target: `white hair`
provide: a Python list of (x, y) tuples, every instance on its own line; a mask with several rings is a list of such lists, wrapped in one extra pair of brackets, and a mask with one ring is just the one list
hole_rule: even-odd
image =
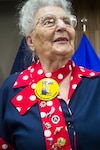
[(20, 4), (19, 19), (19, 26), (21, 35), (25, 36), (30, 34), (33, 29), (34, 21), (35, 16), (39, 9), (46, 6), (55, 6), (63, 8), (68, 15), (71, 15), (71, 2), (64, 0), (27, 0), (27, 3), (26, 1), (22, 7)]

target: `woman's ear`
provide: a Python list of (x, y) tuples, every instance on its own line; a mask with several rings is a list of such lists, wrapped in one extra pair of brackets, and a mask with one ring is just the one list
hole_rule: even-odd
[(34, 51), (34, 44), (32, 39), (30, 35), (28, 35), (27, 37), (26, 35), (26, 40), (27, 44), (32, 51)]

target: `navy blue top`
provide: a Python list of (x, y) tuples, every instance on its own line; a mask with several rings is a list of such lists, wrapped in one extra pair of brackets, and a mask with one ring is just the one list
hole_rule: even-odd
[[(66, 104), (63, 100), (60, 99), (61, 106), (63, 110), (64, 115), (68, 129), (71, 142), (73, 148), (73, 127), (76, 132), (77, 150), (100, 150), (100, 76), (98, 76), (93, 78), (83, 77), (81, 81), (78, 85), (73, 95), (69, 104), (71, 110), (73, 114), (73, 118), (72, 119), (70, 115)], [(15, 81), (19, 74), (14, 74), (9, 77), (4, 83), (1, 89), (0, 90), (0, 137), (1, 137), (7, 142), (13, 145), (14, 146), (14, 150), (46, 150), (45, 139), (43, 133), (42, 125), (40, 116), (39, 112), (38, 103), (31, 107), (31, 108), (26, 114), (21, 116), (20, 114), (13, 105), (12, 106), (11, 100), (16, 94), (24, 88), (14, 89), (12, 87)]]

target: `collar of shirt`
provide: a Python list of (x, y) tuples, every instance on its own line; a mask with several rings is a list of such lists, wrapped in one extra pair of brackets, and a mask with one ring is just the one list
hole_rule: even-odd
[[(47, 73), (45, 74), (42, 69), (40, 63), (38, 62), (35, 64), (33, 64), (20, 74), (17, 79), (13, 87), (13, 88), (17, 88), (24, 87), (24, 89), (20, 92), (12, 99), (12, 103), (20, 113), (21, 114), (23, 115), (24, 114), (36, 103), (37, 103), (37, 98), (34, 91), (36, 86), (37, 82), (44, 78), (52, 78), (58, 82), (59, 83), (71, 72), (69, 71), (73, 72), (71, 74), (70, 89), (69, 87), (68, 101), (66, 102), (69, 102), (71, 97), (73, 93), (77, 87), (78, 83), (81, 81), (83, 76), (92, 78), (98, 75), (100, 73), (92, 71), (80, 66), (75, 65), (73, 61), (71, 60), (69, 60), (66, 64), (57, 70), (56, 70), (53, 72)], [(58, 94), (57, 96), (59, 98), (60, 98)]]

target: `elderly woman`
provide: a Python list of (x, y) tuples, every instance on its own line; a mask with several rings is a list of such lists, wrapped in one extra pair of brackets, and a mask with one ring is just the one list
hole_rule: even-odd
[(27, 43), (29, 47), (33, 52), (34, 62), (32, 65), (22, 72), (17, 74), (14, 74), (7, 78), (2, 87), (0, 91), (0, 150), (8, 149), (9, 150), (78, 150), (99, 150), (100, 148), (100, 88), (100, 78), (97, 72), (91, 71), (79, 66), (77, 66), (72, 62), (71, 58), (74, 53), (74, 48), (75, 32), (74, 28), (77, 22), (75, 17), (71, 13), (71, 3), (65, 0), (28, 0), (23, 6), (20, 11), (20, 15), (19, 26), (21, 30), (21, 34), (26, 38)]

